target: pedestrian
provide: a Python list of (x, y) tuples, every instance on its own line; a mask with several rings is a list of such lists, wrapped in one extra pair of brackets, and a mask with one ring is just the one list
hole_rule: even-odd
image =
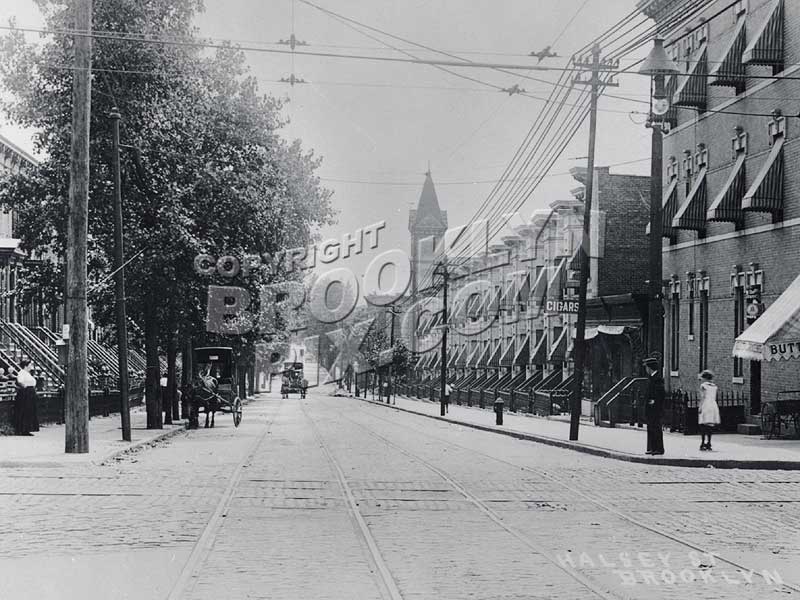
[(382, 385), (382, 391), (383, 397), (384, 395), (386, 399), (386, 403), (388, 404), (390, 400), (390, 392), (389, 385), (388, 381), (384, 381)]
[(23, 359), (20, 363), (20, 370), (17, 375), (16, 382), (15, 415), (14, 422), (15, 434), (22, 436), (32, 436), (34, 432), (39, 432), (38, 414), (37, 407), (36, 380), (30, 372), (32, 368), (30, 361)]
[(700, 386), (699, 393), (700, 401), (698, 409), (698, 422), (701, 435), (700, 451), (712, 451), (711, 440), (713, 428), (721, 423), (720, 412), (716, 399), (717, 397), (718, 387), (713, 383), (714, 375), (710, 370), (704, 370), (699, 374)]
[(664, 455), (664, 450), (661, 417), (665, 396), (664, 381), (661, 372), (661, 366), (658, 359), (654, 357), (649, 357), (643, 361), (648, 377), (647, 403), (645, 408), (647, 424), (647, 448), (646, 453), (652, 455)]
[(307, 391), (309, 384), (308, 380), (304, 377), (303, 378), (301, 382), (301, 396), (304, 400), (306, 397)]
[(288, 398), (290, 382), (290, 380), (288, 375), (285, 371), (282, 376), (281, 385), (281, 398)]
[(444, 387), (443, 410), (443, 414), (449, 413), (450, 396), (452, 392), (452, 388), (448, 381), (446, 382)]

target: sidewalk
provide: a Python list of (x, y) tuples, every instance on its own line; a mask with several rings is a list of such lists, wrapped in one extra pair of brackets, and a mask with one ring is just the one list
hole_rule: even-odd
[(524, 414), (504, 413), (504, 426), (496, 426), (493, 410), (451, 404), (448, 416), (439, 417), (439, 404), (426, 401), (413, 400), (398, 396), (394, 409), (418, 414), (467, 426), (582, 452), (625, 461), (664, 465), (698, 467), (800, 470), (800, 440), (764, 440), (757, 436), (746, 436), (734, 434), (714, 434), (712, 442), (714, 450), (710, 452), (699, 451), (700, 436), (685, 436), (679, 433), (664, 432), (665, 456), (649, 456), (644, 453), (646, 446), (646, 430), (597, 427), (582, 418), (578, 442), (569, 441), (569, 422), (559, 418), (534, 417)]
[(89, 454), (68, 454), (64, 453), (65, 425), (43, 425), (39, 432), (30, 437), (24, 436), (0, 436), (0, 468), (31, 465), (42, 466), (57, 466), (75, 464), (102, 463), (116, 455), (162, 438), (170, 436), (186, 428), (182, 420), (171, 426), (166, 425), (160, 430), (146, 430), (146, 415), (144, 407), (135, 407), (131, 412), (132, 442), (122, 442), (120, 414), (113, 414), (108, 417), (93, 417), (89, 423)]

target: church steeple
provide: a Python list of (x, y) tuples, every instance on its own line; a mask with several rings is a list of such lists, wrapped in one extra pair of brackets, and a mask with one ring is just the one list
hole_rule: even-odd
[(441, 210), (429, 165), (418, 201), (416, 209), (409, 210), (409, 230), (411, 234), (412, 278), (412, 291), (416, 292), (418, 285), (425, 284), (417, 279), (424, 277), (436, 254), (435, 249), (441, 241), (448, 227), (447, 211)]

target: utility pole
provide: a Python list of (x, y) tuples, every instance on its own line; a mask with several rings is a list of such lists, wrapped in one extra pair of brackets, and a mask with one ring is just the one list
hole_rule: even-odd
[(65, 313), (69, 327), (68, 358), (65, 373), (65, 453), (89, 453), (88, 429), (89, 413), (87, 370), (87, 305), (86, 300), (89, 167), (91, 97), (91, 42), (92, 0), (75, 0), (75, 17), (72, 127), (69, 208), (66, 257), (67, 285), (65, 304)]
[(438, 264), (440, 269), (439, 273), (443, 278), (443, 299), (442, 322), (443, 331), (442, 338), (440, 374), (440, 415), (444, 416), (446, 412), (445, 398), (447, 367), (447, 349), (448, 327), (448, 297), (449, 275), (446, 258)]
[(600, 85), (617, 86), (609, 82), (603, 83), (600, 78), (600, 72), (609, 70), (612, 64), (600, 62), (600, 46), (596, 43), (591, 50), (591, 63), (576, 63), (577, 66), (590, 70), (591, 76), (588, 81), (577, 80), (576, 83), (591, 85), (590, 125), (586, 188), (585, 192), (583, 230), (580, 252), (579, 304), (574, 347), (574, 391), (571, 401), (570, 440), (574, 441), (578, 440), (585, 364), (585, 334), (588, 280), (590, 273), (590, 261), (589, 257), (591, 224), (591, 216), (594, 180), (594, 171), (597, 119), (597, 106)]
[(122, 435), (124, 441), (131, 441), (131, 430), (129, 400), (127, 329), (125, 299), (124, 268), (123, 223), (120, 154), (120, 131), (119, 126), (121, 115), (115, 106), (109, 115), (112, 122), (112, 131), (113, 141), (112, 156), (114, 176), (114, 225), (115, 245), (114, 252), (115, 284), (116, 322), (118, 353), (119, 381), (119, 391), (120, 395)]
[(394, 389), (393, 373), (394, 357), (395, 333), (395, 319), (397, 308), (393, 305), (389, 307), (389, 312), (391, 313), (390, 336), (390, 349), (392, 353), (391, 361), (389, 364), (389, 393), (386, 400), (388, 405), (390, 402), (390, 397), (394, 397), (395, 394)]

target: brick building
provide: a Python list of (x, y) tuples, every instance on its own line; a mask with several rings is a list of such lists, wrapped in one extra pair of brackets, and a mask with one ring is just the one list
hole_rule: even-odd
[[(741, 0), (717, 15), (721, 7), (709, 5), (702, 20), (687, 24), (688, 29), (664, 44), (683, 73), (666, 81), (672, 108), (667, 115), (671, 128), (664, 138), (663, 273), (665, 284), (665, 361), (667, 385), (673, 389), (696, 390), (698, 373), (706, 367), (714, 371), (721, 389), (749, 396), (752, 413), (759, 413), (761, 398), (773, 398), (779, 390), (800, 389), (800, 373), (796, 363), (781, 361), (759, 362), (733, 355), (734, 341), (748, 328), (748, 315), (756, 316), (781, 297), (800, 272), (794, 257), (800, 256), (800, 172), (791, 168), (800, 159), (800, 121), (796, 117), (800, 87), (800, 3), (781, 0)], [(650, 5), (644, 12), (657, 20), (660, 9), (672, 2), (665, 0)]]
[[(513, 403), (515, 391), (544, 398), (536, 410), (547, 413), (552, 391), (568, 393), (572, 385), (572, 356), (576, 317), (577, 289), (585, 189), (583, 185), (572, 191), (572, 199), (552, 202), (549, 209), (539, 210), (490, 245), (484, 238), (471, 240), (474, 246), (470, 260), (452, 260), (451, 307), (448, 343), (448, 376), (459, 397), (468, 402), (487, 404), (500, 396)], [(611, 174), (607, 167), (596, 168), (595, 177), (589, 271), (587, 337), (589, 341), (586, 394), (596, 400), (621, 379), (638, 375), (646, 318), (646, 304), (642, 303), (648, 269), (644, 228), (647, 224), (649, 177)], [(439, 380), (440, 359), (438, 350), (422, 354), (417, 369), (417, 393), (427, 396)], [(422, 325), (419, 350), (433, 347), (437, 335), (435, 314)], [(585, 183), (586, 169), (576, 169), (571, 173), (578, 183)]]

